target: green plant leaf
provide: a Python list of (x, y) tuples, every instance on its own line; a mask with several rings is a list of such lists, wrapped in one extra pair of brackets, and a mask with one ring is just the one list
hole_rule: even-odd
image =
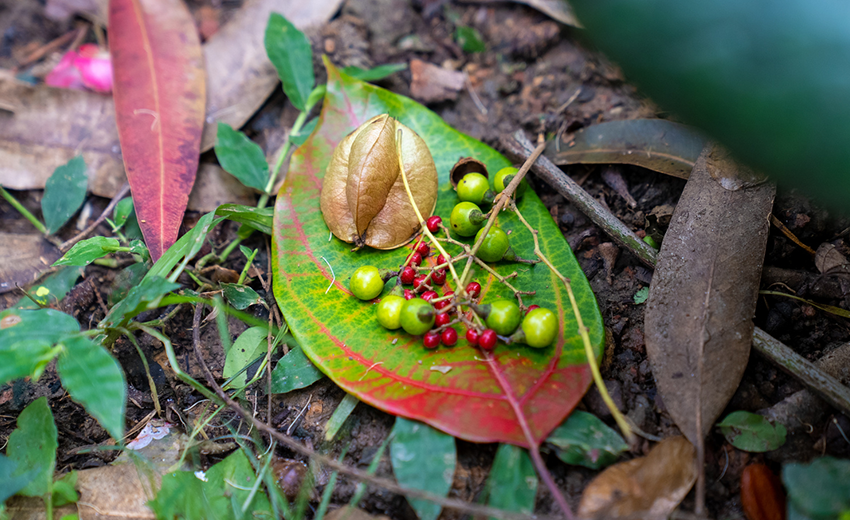
[(241, 284), (220, 283), (223, 290), (224, 296), (233, 307), (239, 310), (243, 310), (252, 305), (261, 303), (262, 299), (251, 287)]
[(269, 58), (275, 67), (281, 80), (284, 92), (294, 107), (301, 111), (305, 111), (307, 100), (313, 88), (315, 82), (312, 59), (312, 49), (308, 38), (285, 18), (278, 13), (271, 13), (265, 34), (265, 47)]
[(158, 518), (193, 520), (221, 519), (226, 518), (221, 511), (213, 507), (204, 491), (203, 481), (191, 471), (177, 471), (163, 476), (160, 489), (157, 493), (156, 498), (148, 503)]
[(24, 297), (13, 307), (17, 309), (37, 309), (40, 307), (32, 300), (34, 299), (40, 304), (44, 306), (60, 302), (75, 284), (84, 271), (84, 267), (63, 267), (47, 277), (39, 283), (30, 287), (28, 290), (29, 297)]
[(29, 468), (24, 468), (24, 472), (18, 471), (23, 467), (19, 462), (4, 455), (0, 454), (0, 515), (2, 515), (2, 505), (5, 500), (19, 492), (30, 482), (35, 478), (38, 472), (38, 468), (33, 467)]
[[(398, 417), (391, 433), (390, 449), (393, 471), (398, 482), (403, 486), (430, 492), (440, 496), (446, 496), (452, 484), (456, 463), (456, 455), (455, 440), (450, 436), (436, 430), (425, 424)], [(426, 500), (406, 498), (421, 520), (436, 520), (441, 510), (439, 505)]]
[[(236, 340), (226, 354), (225, 364), (223, 370), (223, 377), (229, 379), (235, 375), (262, 354), (267, 353), (267, 342), (268, 328), (260, 327), (253, 327), (244, 331)], [(238, 387), (244, 386), (247, 381), (245, 372), (241, 372), (231, 383), (231, 386)]]
[(696, 4), (674, 0), (611, 0), (602, 2), (582, 1), (572, 4), (590, 39), (620, 65), (627, 79), (634, 82), (659, 105), (723, 143), (740, 160), (786, 184), (796, 186), (843, 209), (850, 198), (850, 177), (845, 172), (850, 156), (846, 143), (850, 141), (850, 85), (841, 66), (850, 52), (850, 31), (844, 21), (850, 18), (850, 4), (843, 2), (801, 2), (786, 0), (774, 3), (768, 16), (759, 0), (724, 0)]
[(498, 449), (487, 481), (488, 505), (504, 510), (529, 514), (533, 513), (538, 484), (538, 478), (532, 461), (526, 449), (506, 444), (501, 444)]
[(86, 175), (86, 165), (82, 156), (76, 156), (64, 165), (57, 167), (46, 183), (42, 203), (42, 211), (48, 232), (52, 234), (59, 230), (76, 212), (84, 202), (87, 189), (88, 179)]
[[(293, 334), (312, 361), (338, 385), (366, 403), (393, 414), (418, 419), (455, 436), (478, 442), (505, 442), (524, 446), (528, 444), (515, 410), (521, 410), (537, 442), (542, 441), (566, 417), (588, 388), (591, 378), (574, 315), (562, 285), (543, 263), (530, 267), (509, 263), (493, 264), (503, 277), (517, 271), (516, 286), (537, 292), (523, 301), (552, 309), (561, 319), (561, 331), (554, 345), (545, 349), (499, 345), (493, 353), (485, 353), (462, 342), (452, 349), (424, 350), (420, 339), (382, 328), (374, 317), (374, 306), (350, 296), (346, 280), (359, 266), (371, 264), (384, 269), (397, 269), (410, 251), (406, 246), (392, 251), (376, 251), (368, 248), (352, 253), (350, 245), (331, 238), (319, 207), (319, 192), (324, 172), (336, 143), (362, 123), (376, 115), (387, 112), (418, 133), (430, 148), (439, 174), (439, 192), (436, 211), (446, 223), (457, 198), (449, 183), (449, 172), (459, 157), (474, 156), (485, 163), (489, 171), (497, 171), (511, 163), (491, 148), (450, 128), (436, 114), (407, 98), (347, 77), (328, 63), (327, 93), (316, 132), (294, 153), (287, 178), (277, 198), (273, 242), (274, 293)], [(595, 298), (563, 235), (536, 194), (529, 189), (518, 204), (523, 215), (540, 234), (542, 251), (571, 282), (596, 355), (602, 355), (603, 326)], [(500, 226), (510, 233), (512, 247), (520, 257), (533, 257), (533, 237), (513, 214), (500, 215)], [(511, 291), (484, 273), (474, 276), (482, 284), (484, 301), (513, 297)]]
[(794, 518), (791, 514), (792, 507), (807, 518), (824, 519), (835, 519), (850, 510), (850, 461), (837, 459), (830, 457), (820, 457), (808, 464), (794, 463), (785, 464), (782, 471), (782, 479), (788, 494), (789, 518)]
[(0, 312), (0, 386), (12, 380), (38, 374), (60, 352), (52, 346), (66, 337), (79, 331), (79, 325), (73, 317), (52, 309), (27, 310), (11, 309)]
[(298, 133), (294, 133), (289, 136), (290, 141), (292, 142), (295, 148), (296, 148), (302, 145), (312, 133), (317, 125), (318, 121), (318, 118), (314, 118), (308, 122), (302, 127)]
[(325, 441), (332, 441), (354, 409), (359, 402), (359, 400), (351, 394), (345, 394), (345, 396), (334, 411), (326, 426)]
[[(210, 468), (205, 474), (206, 480), (203, 485), (206, 494), (211, 497), (217, 497), (212, 500), (213, 505), (220, 503), (221, 510), (234, 510), (234, 505), (238, 504), (239, 510), (234, 511), (235, 517), (244, 519), (269, 517), (271, 509), (268, 499), (264, 493), (254, 493), (253, 499), (248, 504), (248, 508), (243, 517), (241, 509), (251, 495), (251, 489), (256, 480), (255, 471), (243, 450), (237, 450), (223, 460)], [(224, 501), (219, 502), (220, 498), (226, 498), (230, 504), (225, 505)], [(238, 487), (232, 485), (238, 483)]]
[(21, 473), (36, 469), (36, 473), (25, 487), (19, 491), (22, 496), (41, 496), (47, 493), (53, 480), (53, 473), (55, 465), (56, 450), (58, 446), (57, 431), (46, 397), (40, 397), (31, 403), (22, 411), (17, 420), (17, 427), (9, 437), (7, 447), (7, 457), (16, 463)]
[(126, 385), (123, 373), (118, 363), (104, 348), (81, 336), (77, 336), (64, 341), (65, 350), (59, 358), (57, 364), (57, 369), (63, 385), (74, 401), (82, 405), (107, 431), (114, 439), (119, 440), (123, 437), (126, 396)]
[(279, 360), (272, 374), (272, 393), (286, 393), (293, 390), (303, 388), (312, 384), (323, 377), (322, 372), (318, 370), (305, 354), (301, 348), (293, 347), (290, 352)]
[(486, 46), (479, 32), (475, 28), (464, 26), (460, 26), (456, 28), (454, 37), (456, 41), (461, 47), (464, 52), (469, 53), (485, 52)]
[(600, 469), (615, 462), (624, 451), (628, 450), (628, 446), (619, 434), (605, 424), (593, 414), (577, 410), (547, 438), (547, 442), (555, 447), (556, 454), (560, 459), (568, 464), (580, 465), (592, 469)]
[(116, 226), (116, 230), (121, 228), (134, 213), (133, 201), (131, 197), (126, 197), (117, 203), (113, 211), (113, 222)]
[(786, 437), (786, 428), (781, 424), (772, 425), (764, 416), (744, 411), (737, 411), (729, 414), (715, 426), (719, 427), (728, 442), (740, 450), (751, 452), (764, 452), (777, 449), (785, 443)]
[(57, 266), (65, 265), (78, 266), (84, 266), (99, 258), (103, 257), (115, 251), (120, 247), (119, 239), (100, 236), (96, 236), (77, 243), (52, 265)]
[(226, 204), (218, 207), (215, 214), (224, 217), (230, 220), (244, 224), (265, 234), (272, 235), (273, 208), (259, 208), (241, 205), (231, 204)]
[(204, 242), (209, 231), (224, 219), (224, 217), (215, 218), (215, 213), (211, 212), (201, 217), (193, 228), (185, 234), (163, 254), (151, 268), (145, 277), (146, 280), (155, 277), (166, 277), (179, 262), (193, 258), (200, 250), (203, 246)]
[(79, 499), (79, 495), (76, 490), (77, 477), (78, 475), (76, 471), (71, 471), (63, 476), (59, 479), (53, 482), (52, 490), (54, 507), (60, 507), (69, 503), (76, 503)]
[(256, 143), (252, 141), (242, 132), (234, 129), (228, 124), (219, 122), (217, 129), (217, 138), (215, 146), (215, 154), (223, 169), (235, 177), (245, 186), (264, 192), (269, 178), (269, 167), (261, 147)]
[(369, 82), (378, 81), (400, 71), (406, 70), (408, 67), (407, 63), (390, 63), (367, 69), (363, 69), (356, 66), (349, 66), (342, 69), (342, 73), (359, 80)]
[(106, 327), (114, 327), (118, 326), (147, 309), (149, 305), (160, 297), (179, 288), (180, 284), (170, 282), (160, 277), (150, 277), (150, 271), (140, 284), (132, 288), (124, 299), (114, 306), (103, 320), (102, 325)]
[(143, 263), (136, 263), (128, 266), (118, 273), (112, 283), (112, 289), (109, 294), (108, 301), (109, 306), (112, 307), (125, 298), (132, 289), (140, 284), (148, 270), (147, 266)]
[(637, 291), (633, 296), (633, 300), (636, 305), (645, 303), (648, 298), (649, 292), (649, 287), (643, 287)]

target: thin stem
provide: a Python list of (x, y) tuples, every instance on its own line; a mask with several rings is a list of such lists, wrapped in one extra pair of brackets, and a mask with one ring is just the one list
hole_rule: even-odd
[(162, 413), (157, 392), (156, 386), (151, 374), (148, 362), (141, 348), (133, 334), (128, 331), (125, 334), (134, 346), (143, 364), (148, 382), (154, 404), (155, 410), (158, 417), (162, 417)]
[(277, 160), (269, 178), (268, 182), (261, 197), (258, 202), (257, 208), (261, 209), (265, 207), (270, 197), (283, 163), (290, 150), (292, 142), (289, 136), (299, 133), (306, 121), (311, 107), (308, 107), (304, 112), (300, 112), (289, 134), (278, 155)]
[(15, 198), (0, 185), (0, 194), (19, 212), (41, 233), (48, 236), (48, 231), (45, 225), (41, 222)]

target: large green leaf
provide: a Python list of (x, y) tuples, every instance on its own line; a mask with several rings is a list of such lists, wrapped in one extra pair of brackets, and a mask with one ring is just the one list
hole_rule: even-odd
[(12, 380), (40, 373), (59, 351), (52, 346), (67, 336), (79, 332), (79, 325), (73, 317), (52, 309), (27, 310), (21, 309), (10, 309), (0, 312), (0, 385)]
[(20, 492), (23, 496), (41, 496), (48, 492), (53, 479), (53, 473), (55, 465), (56, 451), (58, 446), (57, 431), (46, 397), (42, 397), (29, 404), (19, 416), (17, 422), (17, 427), (8, 438), (7, 456), (17, 464), (19, 474), (37, 469), (36, 473), (29, 482)]
[(789, 512), (797, 513), (796, 518), (804, 518), (826, 519), (845, 518), (846, 512), (850, 510), (850, 461), (821, 456), (808, 464), (790, 463), (784, 466), (782, 473), (782, 480), (788, 492)]
[(312, 63), (312, 52), (309, 39), (289, 21), (278, 13), (272, 13), (269, 19), (265, 34), (265, 48), (270, 60), (274, 65), (281, 80), (283, 89), (293, 106), (302, 111), (306, 109), (308, 98), (315, 82)]
[(44, 195), (42, 201), (42, 211), (48, 232), (52, 234), (59, 230), (82, 205), (86, 195), (88, 179), (86, 175), (86, 165), (82, 156), (76, 156), (65, 164), (56, 168), (54, 172), (46, 182)]
[(845, 208), (850, 194), (850, 146), (850, 83), (845, 63), (850, 52), (850, 3), (837, 1), (804, 2), (797, 0), (772, 1), (768, 10), (762, 0), (722, 0), (711, 2), (685, 2), (678, 0), (578, 0), (572, 5), (591, 38), (621, 66), (626, 76), (667, 110), (702, 129), (731, 149), (739, 158), (767, 174)]
[[(407, 98), (350, 78), (328, 64), (327, 94), (317, 128), (309, 140), (296, 151), (276, 205), (273, 255), (275, 294), (294, 336), (312, 361), (341, 387), (365, 402), (393, 414), (421, 420), (448, 433), (468, 440), (484, 442), (499, 441), (528, 446), (517, 411), (521, 413), (538, 443), (566, 417), (587, 389), (591, 379), (573, 312), (562, 285), (543, 263), (530, 267), (507, 263), (495, 267), (504, 276), (517, 270), (516, 286), (538, 292), (524, 301), (553, 309), (561, 317), (562, 333), (554, 345), (544, 349), (499, 345), (491, 355), (462, 343), (452, 349), (424, 350), (421, 339), (383, 329), (376, 321), (373, 306), (350, 295), (345, 281), (357, 267), (368, 264), (390, 269), (401, 265), (409, 249), (351, 252), (351, 245), (330, 237), (319, 208), (319, 194), (325, 169), (336, 144), (356, 127), (377, 114), (388, 113), (418, 133), (429, 146), (439, 173), (440, 189), (436, 212), (446, 220), (457, 200), (448, 180), (450, 168), (462, 156), (476, 156), (493, 172), (511, 163), (489, 147), (452, 129), (434, 113)], [(566, 276), (570, 278), (594, 348), (599, 356), (603, 341), (602, 322), (592, 291), (556, 224), (537, 196), (529, 190), (519, 204), (524, 217), (540, 232), (542, 250)], [(533, 257), (533, 237), (512, 214), (499, 217), (502, 228), (511, 233), (511, 244), (520, 257)], [(509, 290), (479, 272), (485, 302), (513, 296)], [(335, 274), (334, 286), (327, 290)]]

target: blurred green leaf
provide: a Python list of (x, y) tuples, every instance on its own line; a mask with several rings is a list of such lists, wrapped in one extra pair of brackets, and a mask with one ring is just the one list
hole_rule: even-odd
[(232, 204), (226, 204), (219, 206), (216, 211), (216, 215), (244, 224), (265, 234), (272, 235), (273, 208), (259, 208), (248, 206)]
[(119, 272), (115, 277), (112, 284), (112, 289), (109, 294), (108, 301), (110, 308), (124, 299), (132, 288), (139, 285), (147, 272), (148, 268), (144, 263), (136, 263), (128, 266)]
[(267, 342), (268, 328), (260, 327), (253, 327), (244, 331), (236, 340), (226, 353), (225, 364), (223, 370), (223, 377), (229, 379), (235, 375), (235, 379), (229, 385), (237, 388), (244, 386), (247, 381), (247, 375), (244, 371), (237, 375), (236, 374), (246, 367), (251, 362), (261, 355), (266, 353), (268, 345)]
[(57, 369), (63, 385), (74, 401), (82, 405), (107, 431), (115, 439), (120, 441), (123, 436), (126, 396), (126, 385), (123, 373), (118, 363), (104, 348), (81, 335), (64, 340), (65, 350), (59, 358), (57, 364)]
[(644, 287), (635, 292), (633, 299), (634, 303), (638, 305), (644, 303), (648, 299), (649, 289), (648, 287)]
[(21, 309), (36, 309), (40, 307), (32, 300), (34, 299), (40, 304), (44, 306), (60, 302), (75, 284), (77, 280), (82, 274), (85, 269), (81, 266), (76, 266), (72, 267), (65, 267), (58, 269), (39, 283), (30, 287), (28, 291), (29, 297), (24, 297), (12, 308)]
[(286, 355), (279, 360), (272, 373), (272, 393), (286, 393), (293, 390), (303, 388), (312, 384), (320, 379), (324, 376), (305, 355), (300, 347), (293, 347)]
[(233, 307), (239, 310), (243, 310), (252, 305), (261, 303), (262, 299), (252, 288), (242, 284), (220, 283), (223, 290), (224, 296)]
[(772, 425), (764, 416), (744, 411), (737, 411), (731, 413), (716, 425), (724, 435), (729, 443), (741, 450), (751, 452), (764, 452), (777, 449), (785, 443), (786, 437), (786, 428), (781, 424)]
[(73, 317), (52, 309), (26, 310), (11, 309), (0, 312), (0, 386), (12, 380), (36, 374), (60, 352), (52, 346), (68, 336), (79, 332), (79, 325)]
[(84, 266), (99, 258), (103, 257), (115, 251), (120, 247), (119, 239), (100, 236), (96, 236), (77, 243), (58, 260), (52, 265), (57, 266), (65, 265), (78, 266)]
[(307, 100), (313, 88), (315, 81), (313, 70), (312, 49), (308, 38), (285, 18), (279, 14), (271, 13), (265, 34), (265, 47), (269, 58), (275, 67), (281, 80), (284, 92), (294, 107), (301, 111), (305, 111), (307, 104)]
[(533, 513), (538, 484), (538, 478), (532, 461), (526, 449), (507, 444), (500, 444), (498, 449), (487, 481), (488, 505), (507, 511), (529, 514)]
[(149, 271), (145, 277), (146, 280), (154, 277), (166, 277), (178, 263), (185, 259), (191, 259), (199, 252), (203, 245), (207, 235), (211, 229), (223, 220), (223, 217), (215, 218), (215, 212), (210, 212), (201, 217), (193, 228), (185, 234), (162, 255)]
[(313, 118), (302, 127), (298, 133), (290, 134), (289, 138), (295, 148), (299, 147), (307, 140), (314, 130), (318, 122), (318, 118)]
[(132, 288), (124, 299), (114, 306), (103, 320), (102, 325), (106, 327), (114, 327), (118, 326), (147, 309), (149, 305), (160, 297), (174, 290), (180, 288), (180, 284), (168, 282), (166, 279), (159, 277), (150, 277), (150, 271), (139, 285)]
[(606, 425), (594, 415), (583, 411), (576, 410), (554, 431), (550, 435), (546, 442), (555, 447), (556, 453), (560, 459), (569, 464), (579, 465), (593, 469), (600, 469), (615, 462), (622, 452), (627, 450), (628, 446), (618, 433)]
[(264, 192), (269, 179), (269, 167), (261, 147), (256, 143), (252, 141), (242, 132), (234, 129), (228, 124), (219, 122), (215, 147), (215, 154), (223, 169), (235, 177), (245, 186)]
[[(0, 454), (0, 516), (2, 516), (2, 505), (5, 500), (17, 493), (36, 477), (39, 468), (24, 468), (18, 461)], [(19, 471), (23, 468), (23, 472)]]
[(84, 202), (87, 189), (88, 179), (86, 175), (86, 165), (82, 156), (76, 156), (64, 165), (57, 167), (46, 183), (42, 203), (42, 211), (48, 231), (51, 235), (59, 230), (76, 212)]
[(820, 457), (808, 464), (794, 463), (785, 464), (782, 471), (782, 479), (788, 494), (789, 519), (810, 518), (821, 520), (845, 518), (850, 508), (850, 461), (837, 459), (830, 457)]
[(17, 463), (20, 473), (27, 472), (31, 469), (37, 469), (36, 473), (27, 485), (20, 491), (21, 495), (34, 497), (41, 496), (48, 492), (53, 479), (53, 473), (55, 466), (56, 450), (58, 446), (57, 431), (46, 397), (40, 397), (31, 403), (22, 411), (17, 420), (17, 427), (9, 437), (6, 451), (7, 457)]
[(461, 47), (464, 52), (469, 53), (485, 52), (486, 46), (479, 33), (475, 28), (464, 26), (457, 26), (454, 36), (456, 41)]
[(129, 218), (134, 212), (133, 201), (131, 197), (126, 197), (117, 203), (113, 211), (113, 221), (117, 229), (122, 228)]
[(400, 71), (406, 70), (408, 66), (407, 63), (390, 63), (368, 69), (364, 69), (356, 66), (349, 66), (342, 69), (342, 72), (352, 77), (363, 81), (372, 82), (380, 80)]
[(334, 411), (326, 426), (325, 441), (330, 441), (334, 438), (354, 409), (360, 401), (356, 397), (347, 393)]
[(53, 482), (52, 488), (53, 498), (53, 503), (54, 507), (60, 507), (66, 504), (76, 502), (80, 499), (76, 490), (76, 486), (78, 473), (75, 471), (70, 471), (57, 480)]
[[(392, 431), (390, 448), (393, 471), (400, 485), (430, 492), (440, 496), (446, 496), (451, 487), (456, 464), (455, 438), (420, 422), (397, 417)], [(427, 500), (407, 498), (408, 502), (415, 511), (421, 520), (436, 520), (440, 513), (441, 506)]]

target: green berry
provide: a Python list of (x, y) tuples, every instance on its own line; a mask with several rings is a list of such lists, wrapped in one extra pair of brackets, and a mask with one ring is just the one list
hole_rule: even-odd
[(422, 335), (433, 327), (435, 320), (435, 309), (429, 302), (421, 298), (414, 298), (410, 300), (406, 300), (401, 309), (400, 318), (401, 327), (408, 333), (414, 335)]
[(545, 308), (537, 308), (528, 312), (522, 321), (521, 328), (525, 338), (524, 342), (531, 347), (540, 348), (547, 347), (552, 344), (559, 331), (559, 324), (558, 319), (554, 312)]
[(380, 325), (389, 330), (395, 330), (401, 327), (400, 317), (402, 308), (406, 301), (403, 297), (395, 294), (391, 294), (383, 297), (376, 307), (377, 318)]
[(458, 198), (462, 201), (468, 201), (479, 205), (483, 202), (492, 203), (493, 192), (489, 193), (490, 187), (488, 179), (483, 175), (479, 173), (470, 173), (465, 175), (458, 185), (457, 190)]
[(384, 287), (384, 283), (380, 271), (374, 266), (363, 266), (357, 269), (352, 276), (349, 285), (351, 292), (358, 298), (362, 300), (370, 300), (380, 295)]
[[(493, 226), (488, 231), (476, 254), (480, 259), (486, 262), (496, 262), (502, 259), (509, 248), (509, 243), (507, 234), (499, 227)], [(483, 228), (475, 235), (476, 244), (481, 237), (484, 230)]]
[(488, 327), (494, 330), (498, 334), (504, 336), (512, 334), (520, 324), (522, 318), (522, 314), (517, 303), (511, 300), (499, 300), (489, 304), (489, 310), (485, 320)]
[[(501, 193), (505, 188), (512, 181), (513, 177), (519, 170), (514, 167), (505, 167), (497, 172), (494, 178), (494, 188), (497, 193)], [(524, 179), (517, 188), (515, 192), (516, 199), (521, 198), (527, 188), (527, 184)]]
[(450, 218), (451, 229), (460, 236), (465, 237), (473, 236), (479, 230), (485, 219), (479, 207), (475, 204), (471, 202), (461, 202), (453, 208)]

